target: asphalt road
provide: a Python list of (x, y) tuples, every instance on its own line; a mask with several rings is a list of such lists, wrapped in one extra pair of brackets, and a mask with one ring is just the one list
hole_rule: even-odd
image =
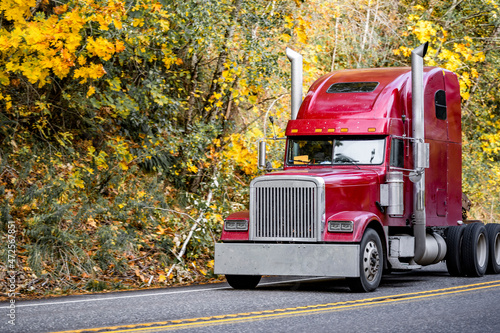
[(343, 280), (319, 279), (297, 279), (270, 277), (264, 279), (256, 290), (248, 291), (233, 290), (224, 283), (198, 286), (66, 297), (29, 301), (16, 301), (16, 326), (8, 324), (9, 303), (0, 303), (0, 332), (48, 332), (71, 331), (94, 332), (161, 332), (174, 330), (193, 332), (403, 332), (500, 332), (500, 275), (490, 275), (480, 278), (458, 278), (449, 276), (443, 263), (420, 270), (384, 276), (381, 286), (374, 292), (362, 294), (351, 293)]

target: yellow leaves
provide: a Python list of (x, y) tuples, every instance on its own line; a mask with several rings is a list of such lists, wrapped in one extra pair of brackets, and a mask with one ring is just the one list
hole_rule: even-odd
[(119, 167), (124, 171), (128, 170), (129, 168), (127, 163), (123, 161), (120, 161), (119, 163)]
[(87, 217), (87, 225), (89, 225), (95, 228), (97, 228), (97, 224), (94, 218), (93, 217), (89, 217), (88, 219)]
[(53, 8), (55, 14), (59, 15), (65, 13), (67, 11), (68, 7), (68, 5), (66, 4), (59, 6)]
[(221, 99), (222, 95), (221, 93), (216, 92), (213, 94), (213, 98), (218, 100)]
[(5, 85), (5, 86), (9, 85), (10, 82), (9, 77), (5, 72), (1, 71), (0, 72), (0, 85)]
[[(481, 142), (481, 147), (486, 155), (490, 156), (496, 156), (500, 155), (500, 119), (495, 122), (491, 120), (488, 120), (487, 123), (489, 129), (489, 133), (484, 133), (480, 138)], [(494, 119), (495, 117), (494, 115), (490, 115), (490, 119)]]
[(94, 86), (90, 86), (88, 90), (86, 95), (87, 97), (88, 98), (92, 96), (95, 92), (95, 88)]
[(469, 89), (469, 85), (463, 80), (463, 76), (459, 78), (460, 92), (462, 98), (466, 100), (468, 100), (470, 96)]
[[(38, 83), (39, 88), (49, 82), (48, 78), (51, 73), (60, 78), (65, 78), (76, 65), (85, 66), (88, 56), (97, 56), (106, 61), (111, 59), (114, 54), (124, 51), (125, 47), (124, 42), (117, 40), (108, 40), (98, 36), (97, 40), (92, 37), (88, 38), (87, 53), (80, 53), (76, 64), (76, 51), (81, 48), (82, 38), (81, 31), (88, 22), (100, 22), (104, 29), (108, 29), (108, 24), (113, 23), (116, 29), (121, 29), (122, 25), (121, 18), (125, 12), (124, 6), (121, 1), (110, 1), (105, 4), (97, 4), (91, 0), (83, 0), (74, 4), (72, 8), (65, 4), (54, 7), (54, 14), (46, 17), (37, 16), (26, 22), (26, 18), (31, 16), (30, 8), (36, 6), (37, 0), (3, 0), (0, 4), (0, 11), (7, 18), (15, 22), (11, 31), (0, 30), (0, 51), (10, 54), (9, 58), (4, 64), (4, 71), (12, 73), (18, 73), (24, 75), (30, 83)], [(92, 65), (75, 70), (74, 78), (84, 78), (81, 82), (102, 77), (106, 73), (101, 65)]]
[(460, 60), (460, 55), (452, 51), (445, 49), (443, 49), (438, 56), (439, 59), (444, 60), (446, 61), (444, 65), (445, 68), (451, 71), (456, 72), (462, 65), (461, 58)]
[(121, 81), (118, 77), (114, 77), (114, 78), (106, 80), (106, 81), (109, 85), (112, 91), (120, 91), (121, 89)]
[(152, 11), (160, 12), (159, 11), (161, 10), (162, 6), (160, 3), (156, 2), (152, 4), (152, 9), (151, 7)]
[(122, 25), (121, 18), (125, 13), (124, 4), (120, 1), (114, 1), (110, 0), (107, 5), (102, 7), (94, 6), (95, 10), (92, 14), (93, 20), (99, 23), (100, 30), (107, 31), (109, 30), (109, 26), (112, 22), (114, 26), (118, 30), (122, 29)]
[(71, 173), (69, 178), (68, 181), (69, 185), (74, 188), (78, 188), (82, 189), (85, 188), (85, 184), (83, 180), (81, 178), (81, 174), (79, 170), (77, 170), (72, 173)]
[(413, 32), (420, 42), (423, 43), (427, 41), (430, 41), (432, 37), (436, 36), (437, 30), (433, 27), (433, 23), (429, 21), (425, 21), (421, 20), (423, 21), (418, 21), (414, 27), (413, 28)]
[(297, 34), (298, 40), (301, 43), (306, 44), (308, 40), (308, 36), (306, 32), (306, 30), (310, 25), (310, 23), (301, 18), (299, 18), (298, 21), (298, 23), (294, 29), (294, 32)]
[(166, 68), (169, 69), (173, 64), (177, 64), (178, 62), (178, 58), (174, 55), (173, 55), (171, 50), (169, 49), (163, 48), (162, 50), (164, 54), (164, 56), (162, 60)]
[[(116, 51), (115, 44), (102, 37), (98, 37), (95, 41), (93, 37), (89, 37), (88, 42), (87, 49), (91, 55), (97, 56), (106, 61), (110, 59)], [(123, 42), (122, 44), (121, 46), (123, 46)]]
[(476, 55), (477, 62), (484, 62), (486, 58), (485, 59), (485, 55), (484, 52), (480, 51), (482, 52), (478, 52)]
[[(123, 140), (123, 138), (117, 136), (109, 140), (113, 143), (108, 143), (107, 152), (102, 150), (96, 155), (96, 151), (94, 147), (90, 146), (87, 150), (88, 150), (87, 156), (93, 160), (98, 170), (102, 170), (109, 169), (109, 163), (116, 163), (114, 168), (118, 167), (121, 170), (125, 171), (129, 169), (129, 164), (133, 161), (134, 157), (130, 152), (129, 144)], [(145, 192), (138, 192), (139, 198), (145, 195)]]
[(190, 163), (188, 163), (188, 168), (187, 166), (188, 171), (194, 174), (196, 174), (198, 172), (198, 168), (194, 165), (193, 165)]
[(47, 63), (36, 60), (31, 60), (33, 61), (26, 62), (21, 66), (8, 63), (5, 68), (9, 71), (15, 72), (19, 71), (27, 78), (30, 83), (34, 84), (38, 82), (40, 87), (45, 85), (47, 76), (49, 75), (49, 71), (44, 68)]
[(97, 166), (98, 170), (108, 169), (109, 167), (107, 163), (107, 159), (108, 155), (106, 152), (102, 151), (100, 151), (98, 155), (94, 157), (94, 160)]
[(13, 21), (16, 23), (25, 23), (27, 18), (31, 17), (31, 13), (30, 8), (35, 7), (36, 5), (36, 0), (2, 0), (0, 3), (0, 12), (4, 12), (4, 17), (8, 20)]
[(88, 66), (79, 68), (75, 70), (74, 74), (74, 78), (82, 78), (81, 82), (79, 83), (83, 83), (87, 82), (87, 79), (96, 79), (101, 78), (104, 74), (105, 76), (106, 72), (102, 64), (91, 64)]
[(258, 100), (257, 96), (253, 95), (248, 97), (248, 102), (251, 104), (256, 104)]
[(234, 134), (229, 137), (230, 144), (226, 146), (226, 148), (223, 153), (223, 158), (233, 164), (240, 168), (244, 173), (250, 175), (255, 173), (257, 169), (256, 164), (257, 154), (248, 150), (242, 137), (238, 134)]
[(479, 76), (479, 75), (476, 69), (474, 68), (472, 68), (471, 71), (471, 76), (474, 78), (478, 78)]
[[(298, 41), (303, 44), (306, 44), (308, 40), (308, 36), (306, 30), (310, 27), (310, 23), (303, 18), (299, 16), (295, 21), (293, 15), (288, 15), (284, 17), (285, 21), (285, 28), (289, 29), (293, 28), (293, 32), (297, 35)], [(284, 33), (279, 36), (283, 41), (288, 42), (291, 38), (290, 34)]]
[[(463, 99), (469, 99), (470, 94), (469, 92), (473, 84), (473, 79), (477, 79), (479, 75), (476, 69), (477, 63), (485, 62), (485, 54), (481, 51), (474, 50), (479, 46), (474, 44), (474, 40), (468, 36), (464, 36), (460, 42), (450, 43), (446, 43), (452, 31), (447, 31), (437, 23), (420, 19), (420, 17), (412, 14), (408, 16), (408, 21), (412, 24), (407, 28), (421, 43), (426, 42), (430, 42), (427, 54), (425, 58), (427, 66), (441, 66), (457, 74), (460, 82), (460, 91)], [(392, 52), (396, 55), (401, 55), (405, 57), (410, 57), (412, 48), (402, 46)], [(418, 5), (413, 8), (419, 10), (425, 10), (422, 6)], [(437, 44), (436, 50), (432, 47)]]
[(418, 21), (420, 17), (419, 15), (410, 14), (408, 17), (408, 20), (411, 21)]
[(119, 40), (118, 39), (115, 43), (115, 52), (118, 53), (119, 53), (125, 50), (125, 46), (123, 42)]
[[(169, 22), (165, 20), (162, 20), (159, 22), (160, 26), (164, 32), (166, 32), (170, 30), (170, 24)], [(191, 53), (193, 49), (191, 48), (190, 47), (189, 53)]]
[(144, 24), (144, 19), (142, 18), (137, 18), (135, 19), (134, 19), (132, 24), (134, 28), (135, 27), (142, 27)]
[[(4, 51), (8, 50), (11, 46), (12, 45), (10, 40), (8, 36), (4, 34), (1, 34), (3, 32), (0, 32), (0, 47), (0, 51)], [(4, 31), (3, 33), (5, 33)]]
[(113, 150), (114, 148), (114, 153), (115, 157), (119, 160), (118, 166), (124, 171), (129, 169), (128, 163), (129, 164), (134, 158), (134, 156), (130, 153), (128, 143), (127, 143), (120, 137), (115, 137), (114, 139), (114, 143), (112, 146)]
[(400, 46), (399, 49), (394, 50), (393, 53), (396, 55), (404, 55), (402, 56), (407, 57), (411, 56), (411, 53), (412, 49), (408, 47), (404, 46)]
[(281, 34), (280, 37), (280, 39), (284, 41), (286, 43), (288, 43), (290, 41), (291, 37), (289, 34), (283, 33), (285, 34)]

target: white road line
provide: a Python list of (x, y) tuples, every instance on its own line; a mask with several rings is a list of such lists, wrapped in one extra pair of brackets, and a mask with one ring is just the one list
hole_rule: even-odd
[[(68, 301), (54, 302), (44, 302), (25, 304), (18, 304), (24, 301), (18, 299), (16, 302), (16, 308), (25, 307), (29, 307), (51, 305), (56, 305), (88, 302), (101, 301), (130, 298), (143, 297), (158, 296), (188, 293), (219, 290), (231, 289), (231, 287), (226, 286), (224, 287), (219, 287), (209, 288), (190, 290), (184, 290), (172, 291), (156, 293), (140, 294), (134, 295), (126, 295), (111, 297), (104, 297), (88, 299), (84, 299)], [(274, 282), (260, 283), (259, 286), (288, 283), (321, 279), (325, 279), (325, 277), (321, 277), (319, 278), (307, 278), (301, 279), (280, 281)], [(10, 306), (2, 306), (0, 309), (8, 309)]]

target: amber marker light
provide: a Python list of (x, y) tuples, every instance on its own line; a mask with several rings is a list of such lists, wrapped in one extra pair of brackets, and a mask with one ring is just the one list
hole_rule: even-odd
[(330, 133), (335, 132), (335, 129), (328, 129), (329, 134)]
[(291, 133), (297, 133), (298, 131), (298, 129), (293, 129), (292, 128)]
[(368, 132), (375, 132), (376, 130), (376, 128), (368, 128)]
[(315, 129), (315, 132), (318, 133), (322, 132), (324, 130), (320, 129)]
[(348, 128), (341, 128), (341, 130), (340, 131), (344, 133), (348, 132)]

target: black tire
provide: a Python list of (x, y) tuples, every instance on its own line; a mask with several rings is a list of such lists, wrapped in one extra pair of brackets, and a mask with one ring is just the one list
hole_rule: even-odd
[(500, 224), (490, 223), (491, 224), (486, 224), (485, 228), (486, 228), (489, 246), (489, 257), (487, 273), (492, 274), (500, 274)]
[(465, 227), (462, 244), (462, 259), (464, 274), (471, 277), (479, 277), (485, 274), (488, 264), (488, 240), (485, 226), (482, 223), (477, 222), (470, 224)]
[(352, 292), (370, 292), (375, 290), (379, 285), (382, 277), (383, 267), (383, 261), (384, 255), (381, 241), (379, 236), (375, 230), (368, 228), (363, 235), (360, 246), (360, 254), (359, 261), (360, 277), (354, 278), (347, 278), (347, 283)]
[(461, 225), (459, 226), (452, 226), (446, 229), (446, 239), (447, 253), (445, 258), (448, 271), (451, 276), (464, 276), (464, 273), (461, 256), (462, 256), (462, 241), (465, 227)]
[(225, 275), (226, 279), (228, 283), (232, 288), (237, 289), (253, 289), (257, 286), (261, 279), (261, 275)]

